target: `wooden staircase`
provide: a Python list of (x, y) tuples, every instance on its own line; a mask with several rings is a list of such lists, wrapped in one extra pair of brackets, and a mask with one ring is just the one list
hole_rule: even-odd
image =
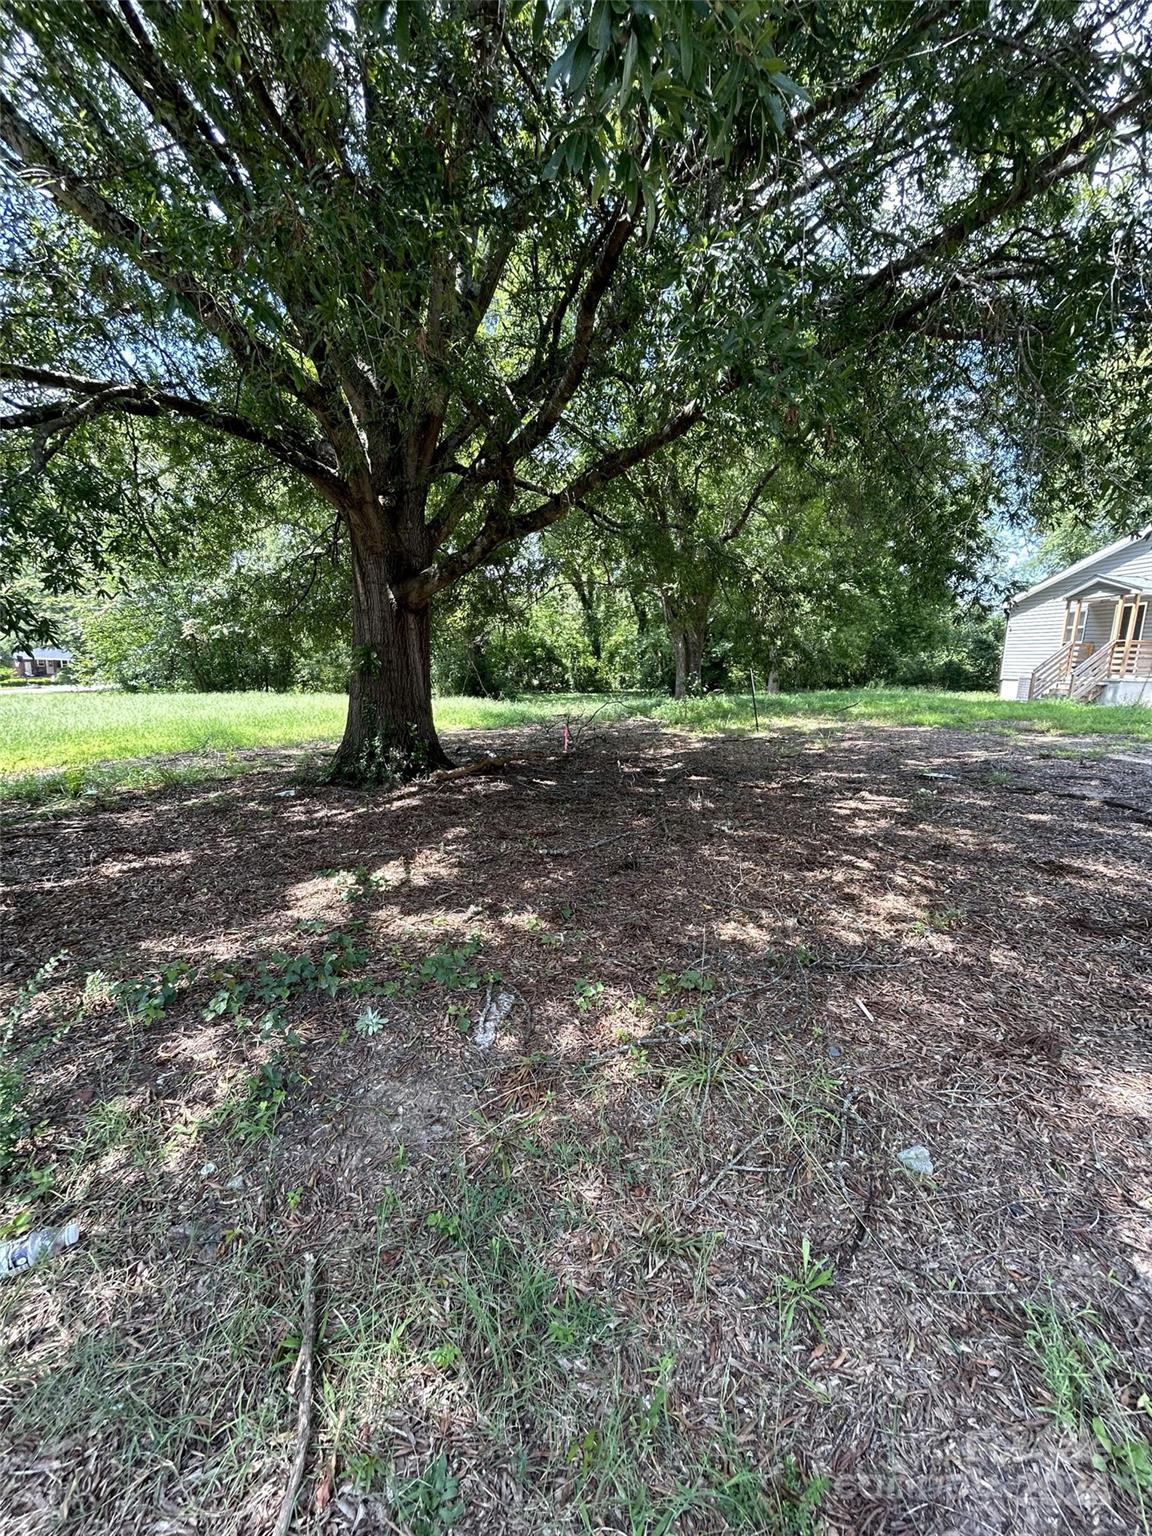
[(1067, 696), (1069, 680), (1075, 668), (1080, 645), (1073, 641), (1067, 643), (1041, 663), (1033, 672), (1029, 681), (1028, 700), (1034, 700), (1049, 697)]
[(1037, 667), (1030, 680), (1028, 698), (1066, 697), (1086, 702), (1095, 700), (1107, 682), (1119, 679), (1152, 679), (1152, 638), (1136, 640), (1113, 640), (1086, 654), (1083, 643), (1069, 642)]
[(1087, 702), (1095, 699), (1112, 674), (1113, 656), (1116, 642), (1111, 642), (1098, 648), (1075, 666), (1068, 679), (1067, 697)]

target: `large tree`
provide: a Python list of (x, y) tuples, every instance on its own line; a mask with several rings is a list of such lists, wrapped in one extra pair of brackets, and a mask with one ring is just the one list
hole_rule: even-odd
[[(692, 429), (718, 400), (756, 390), (764, 432), (788, 418), (794, 379), (888, 335), (957, 346), (1003, 330), (1042, 285), (1073, 273), (1083, 290), (1106, 295), (1122, 245), (1105, 191), (1108, 175), (1127, 175), (1150, 120), (1152, 39), (1144, 0), (944, 5), (931, 0), (846, 0), (826, 6), (697, 0), (395, 0), (9, 0), (0, 19), (0, 119), (6, 219), (0, 364), (10, 403), (0, 425), (25, 433), (27, 465), (4, 490), (21, 547), (66, 542), (38, 522), (28, 484), (61, 453), (82, 458), (99, 417), (166, 417), (250, 443), (306, 479), (344, 521), (353, 553), (355, 670), (337, 772), (358, 779), (441, 760), (430, 707), (428, 615), (433, 597), (515, 541), (545, 528)], [(639, 436), (611, 408), (619, 379), (645, 392)], [(1091, 177), (1100, 196), (1073, 220), (1074, 190)]]

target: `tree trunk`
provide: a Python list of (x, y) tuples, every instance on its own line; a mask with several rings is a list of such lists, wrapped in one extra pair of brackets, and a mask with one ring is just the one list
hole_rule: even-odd
[(675, 665), (674, 699), (684, 699), (689, 691), (700, 692), (702, 680), (702, 660), (707, 637), (711, 594), (694, 596), (690, 601), (679, 601), (665, 589), (660, 593), (665, 620), (674, 651)]
[(449, 763), (437, 737), (432, 714), (430, 659), (430, 610), (427, 604), (414, 610), (396, 602), (393, 585), (405, 575), (398, 561), (382, 553), (353, 551), (353, 656), (347, 725), (329, 776), (336, 781), (359, 784), (397, 783)]
[(706, 635), (705, 627), (685, 625), (676, 627), (672, 634), (675, 663), (674, 699), (683, 699), (691, 692), (700, 692), (702, 685), (702, 659)]
[(680, 630), (673, 633), (672, 637), (675, 662), (674, 700), (683, 700), (687, 694), (688, 666), (686, 635)]

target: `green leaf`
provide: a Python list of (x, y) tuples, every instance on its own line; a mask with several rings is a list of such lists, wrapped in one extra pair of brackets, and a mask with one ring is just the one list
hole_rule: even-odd
[(583, 38), (578, 35), (572, 39), (564, 50), (553, 63), (547, 75), (545, 85), (546, 89), (550, 89), (560, 80), (570, 78), (572, 67)]
[(590, 45), (600, 53), (605, 53), (612, 45), (612, 13), (606, 0), (598, 0), (592, 11), (587, 30), (587, 39)]
[(624, 55), (622, 76), (619, 97), (622, 104), (626, 101), (629, 93), (638, 54), (638, 38), (635, 31), (631, 31), (629, 36)]
[(592, 67), (598, 57), (596, 51), (582, 35), (576, 41), (576, 49), (574, 59), (568, 80), (568, 92), (573, 97), (579, 96), (584, 87)]
[(690, 18), (686, 16), (681, 18), (680, 51), (680, 64), (682, 77), (685, 82), (691, 82), (694, 57), (693, 50), (692, 30), (693, 24)]

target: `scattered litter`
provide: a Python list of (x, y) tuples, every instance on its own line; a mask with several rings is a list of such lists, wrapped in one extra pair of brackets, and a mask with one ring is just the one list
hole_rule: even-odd
[(937, 771), (923, 770), (917, 776), (926, 779), (959, 781), (960, 775)]
[(290, 788), (280, 791), (274, 792), (275, 797), (282, 798), (293, 797), (297, 794), (297, 790), (294, 788)]
[(838, 1059), (842, 1054), (842, 1048), (836, 1044), (830, 1044), (828, 1047), (828, 1054), (831, 1059)]
[(860, 998), (856, 998), (855, 1001), (857, 1006), (865, 1017), (869, 1022), (875, 1024), (876, 1021), (874, 1016), (865, 1004)]
[(898, 1160), (907, 1171), (916, 1175), (931, 1176), (934, 1171), (934, 1167), (931, 1156), (927, 1148), (921, 1145), (915, 1145), (904, 1149), (897, 1153)]
[(245, 1186), (245, 1182), (244, 1178), (241, 1174), (237, 1174), (228, 1179), (224, 1187), (228, 1191), (237, 1191), (242, 1190)]
[(78, 1222), (72, 1221), (61, 1229), (39, 1229), (17, 1239), (0, 1243), (0, 1276), (8, 1276), (30, 1268), (35, 1264), (62, 1249), (74, 1244), (79, 1240), (80, 1230)]
[(516, 999), (515, 994), (503, 989), (494, 995), (491, 986), (487, 993), (485, 1003), (477, 1021), (477, 1027), (473, 1036), (474, 1044), (481, 1049), (490, 1048), (495, 1042), (498, 1029), (506, 1020), (514, 1007)]
[(200, 1178), (205, 1179), (210, 1177), (217, 1172), (217, 1163), (210, 1161), (204, 1164), (200, 1171)]

